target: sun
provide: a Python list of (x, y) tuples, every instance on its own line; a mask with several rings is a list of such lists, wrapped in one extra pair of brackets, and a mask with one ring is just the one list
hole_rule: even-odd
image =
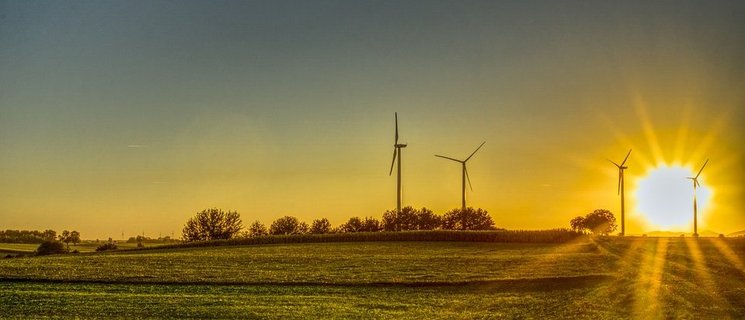
[[(677, 166), (660, 166), (650, 170), (644, 177), (638, 180), (635, 192), (636, 204), (636, 210), (638, 214), (645, 218), (650, 227), (660, 230), (673, 231), (691, 231), (693, 223), (693, 181), (685, 178), (695, 176), (696, 172), (687, 167)], [(698, 178), (699, 186), (696, 190), (696, 194), (698, 210), (698, 219), (699, 227), (704, 219), (713, 192), (706, 184), (703, 175)]]

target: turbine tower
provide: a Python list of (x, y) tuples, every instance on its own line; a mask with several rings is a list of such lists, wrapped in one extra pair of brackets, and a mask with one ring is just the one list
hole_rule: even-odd
[(693, 182), (693, 187), (694, 191), (693, 196), (693, 202), (694, 224), (694, 231), (693, 235), (694, 237), (698, 237), (697, 228), (697, 208), (696, 191), (700, 184), (698, 181), (698, 178), (706, 165), (708, 163), (709, 159), (708, 158), (695, 177), (687, 177), (687, 179), (691, 179)]
[(393, 168), (397, 161), (397, 193), (396, 191), (397, 199), (397, 213), (400, 214), (401, 210), (401, 149), (406, 147), (408, 144), (402, 144), (398, 143), (399, 138), (397, 118), (397, 113), (394, 113), (395, 119), (395, 132), (394, 149), (393, 158), (390, 169), (389, 176), (392, 174)]
[(621, 231), (620, 235), (623, 236), (625, 235), (625, 199), (624, 174), (624, 170), (629, 169), (625, 164), (631, 152), (631, 148), (620, 165), (610, 160), (607, 160), (612, 163), (617, 167), (619, 171), (618, 176), (618, 186), (617, 191), (621, 198)]
[(460, 160), (440, 155), (436, 155), (434, 156), (450, 160), (461, 163), (462, 167), (462, 209), (465, 210), (466, 206), (466, 196), (465, 198), (466, 190), (466, 179), (468, 182), (469, 186), (473, 191), (471, 184), (468, 174), (466, 166), (467, 161), (485, 144), (485, 140), (473, 153), (464, 160)]

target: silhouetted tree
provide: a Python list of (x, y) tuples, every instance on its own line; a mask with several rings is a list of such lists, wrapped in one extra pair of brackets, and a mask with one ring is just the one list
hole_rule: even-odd
[(363, 232), (377, 232), (381, 230), (382, 230), (382, 228), (380, 222), (376, 219), (372, 217), (366, 217), (363, 221), (362, 219), (360, 231)]
[(398, 231), (397, 216), (397, 212), (394, 210), (387, 210), (383, 213), (382, 222), (382, 226), (384, 231)]
[(72, 242), (75, 246), (81, 241), (80, 234), (78, 231), (71, 231), (69, 236), (70, 238), (70, 242)]
[(65, 243), (67, 247), (68, 251), (69, 249), (69, 243), (71, 240), (70, 235), (70, 231), (66, 230), (64, 230), (58, 237), (60, 241)]
[(278, 219), (273, 222), (270, 228), (269, 233), (273, 235), (301, 234), (307, 232), (307, 224), (301, 222), (295, 217), (290, 216), (286, 216)]
[(490, 230), (494, 229), (494, 223), (488, 212), (482, 209), (475, 209), (471, 207), (463, 209), (460, 208), (451, 210), (444, 215), (442, 225), (444, 229), (457, 230)]
[(56, 231), (50, 229), (43, 231), (43, 239), (46, 241), (55, 241), (57, 237), (56, 236)]
[(312, 234), (323, 234), (330, 233), (331, 231), (331, 225), (328, 219), (324, 218), (320, 219), (317, 219), (313, 220), (311, 227), (309, 232)]
[(361, 232), (362, 230), (363, 225), (362, 220), (358, 217), (351, 217), (346, 223), (342, 224), (339, 228), (340, 232)]
[(242, 228), (242, 222), (239, 214), (235, 211), (225, 211), (215, 208), (211, 208), (199, 212), (193, 217), (188, 220), (182, 231), (183, 238), (187, 241), (213, 240), (224, 239), (229, 239), (238, 233)]
[(617, 228), (616, 221), (615, 217), (611, 211), (604, 209), (597, 209), (592, 212), (586, 215), (583, 219), (582, 223), (583, 229), (589, 230), (593, 233), (597, 234), (606, 235), (616, 230)]
[(402, 208), (400, 213), (397, 217), (398, 230), (404, 231), (413, 230), (418, 230), (418, 214), (417, 210), (410, 206)]
[(418, 211), (418, 215), (417, 224), (418, 230), (432, 230), (439, 229), (442, 224), (442, 218), (438, 215), (434, 214), (432, 211), (424, 207)]
[(257, 220), (252, 223), (249, 228), (248, 232), (248, 236), (251, 237), (256, 237), (268, 235), (268, 232), (266, 227), (264, 224)]
[(570, 225), (572, 230), (579, 232), (583, 231), (585, 229), (584, 222), (584, 217), (580, 216), (578, 216), (570, 220)]
[(398, 213), (394, 210), (387, 210), (383, 215), (382, 228), (386, 231), (430, 230), (439, 228), (441, 224), (441, 218), (433, 213), (430, 209), (424, 208), (417, 210), (410, 206), (402, 208), (400, 213)]

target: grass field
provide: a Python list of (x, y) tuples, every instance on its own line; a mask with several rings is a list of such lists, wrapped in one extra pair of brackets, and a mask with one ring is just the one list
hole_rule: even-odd
[(8, 259), (0, 260), (0, 317), (65, 317), (104, 318), (116, 317), (201, 318), (534, 318), (552, 317), (573, 318), (745, 318), (745, 239), (641, 238), (614, 239), (607, 240), (586, 240), (562, 244), (520, 244), (461, 242), (402, 242), (310, 243), (170, 249)]

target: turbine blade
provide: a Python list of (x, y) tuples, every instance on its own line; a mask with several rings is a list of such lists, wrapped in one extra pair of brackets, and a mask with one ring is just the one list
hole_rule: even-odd
[(398, 127), (397, 118), (397, 113), (398, 112), (394, 113), (395, 119), (395, 144), (397, 144), (399, 139)]
[(710, 159), (707, 159), (703, 166), (701, 168), (697, 175), (694, 177), (698, 178), (701, 173), (702, 172), (704, 168), (707, 164), (709, 160)]
[(463, 161), (448, 157), (440, 155), (436, 155), (434, 156), (438, 157), (454, 161), (462, 163)]
[(626, 156), (621, 164), (622, 167), (626, 162), (629, 157), (630, 154), (632, 150), (630, 149)]
[(471, 155), (464, 160), (464, 162), (468, 161), (485, 143), (487, 141), (484, 141)]
[(616, 163), (613, 161), (609, 159), (607, 159), (607, 160), (616, 166), (620, 169), (621, 166)]
[(622, 172), (620, 169), (619, 172), (617, 187), (617, 194), (620, 195), (621, 191), (621, 186), (623, 177)]
[(471, 190), (472, 192), (473, 190), (471, 183), (470, 178), (468, 174), (467, 168), (464, 165), (464, 170), (466, 178), (467, 181)]
[(394, 148), (393, 157), (393, 158), (390, 169), (389, 173), (389, 177), (392, 173), (392, 171), (396, 160), (397, 152), (397, 148)]

